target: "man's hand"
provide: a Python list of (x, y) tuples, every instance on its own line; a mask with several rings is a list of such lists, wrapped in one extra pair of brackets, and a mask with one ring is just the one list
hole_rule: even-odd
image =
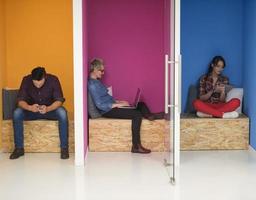
[(45, 105), (40, 105), (39, 108), (39, 113), (43, 114), (47, 113), (47, 106)]
[(34, 104), (29, 106), (29, 111), (34, 112), (34, 113), (39, 112), (39, 105), (38, 104)]

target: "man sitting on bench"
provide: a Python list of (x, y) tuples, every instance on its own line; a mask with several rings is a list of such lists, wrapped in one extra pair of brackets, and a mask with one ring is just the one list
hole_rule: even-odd
[(13, 116), (14, 140), (15, 144), (15, 148), (13, 152), (10, 156), (10, 159), (16, 159), (24, 155), (24, 145), (23, 122), (25, 120), (35, 120), (39, 119), (58, 120), (59, 128), (59, 132), (61, 152), (61, 159), (69, 159), (68, 144), (68, 122), (67, 113), (65, 109), (62, 105), (65, 100), (63, 94), (60, 83), (57, 77), (53, 75), (47, 73), (43, 67), (37, 67), (32, 70), (31, 74), (24, 77), (21, 84), (18, 94), (17, 98), (18, 108), (15, 109)]

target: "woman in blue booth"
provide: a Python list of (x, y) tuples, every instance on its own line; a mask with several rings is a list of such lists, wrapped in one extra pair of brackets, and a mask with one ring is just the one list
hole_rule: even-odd
[(225, 87), (227, 87), (229, 83), (229, 79), (221, 74), (224, 69), (225, 65), (225, 59), (221, 56), (215, 56), (210, 63), (208, 73), (204, 75), (200, 78), (199, 98), (193, 102), (194, 108), (198, 111), (197, 114), (200, 117), (207, 117), (230, 118), (237, 118), (239, 114), (235, 111), (240, 105), (240, 101), (238, 98), (234, 98), (227, 102), (226, 103), (226, 98)]
[(145, 148), (141, 145), (140, 134), (140, 129), (143, 116), (144, 117), (150, 120), (159, 119), (163, 118), (165, 114), (161, 113), (152, 114), (149, 110), (145, 103), (141, 102), (140, 101), (136, 109), (125, 109), (120, 107), (129, 106), (129, 102), (121, 100), (116, 100), (108, 94), (108, 90), (105, 85), (104, 86), (100, 80), (104, 74), (104, 65), (102, 59), (94, 59), (90, 65), (90, 76), (88, 82), (88, 89), (96, 106), (104, 118), (105, 117), (109, 118), (126, 119), (132, 119), (132, 146), (131, 153), (142, 153), (146, 154), (151, 152), (151, 150)]

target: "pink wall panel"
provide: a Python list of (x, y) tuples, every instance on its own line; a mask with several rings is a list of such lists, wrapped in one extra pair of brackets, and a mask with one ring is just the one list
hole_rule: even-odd
[(88, 114), (87, 107), (87, 83), (88, 71), (87, 67), (88, 59), (88, 28), (87, 21), (88, 11), (87, 0), (83, 0), (83, 62), (84, 68), (83, 66), (84, 76), (84, 80), (83, 78), (84, 83), (83, 87), (85, 92), (83, 93), (84, 97), (84, 106), (83, 110), (84, 120), (84, 142), (85, 156), (87, 152), (88, 142), (88, 117), (87, 112)]
[(170, 55), (172, 49), (171, 48), (170, 44), (171, 40), (173, 43), (170, 32), (170, 27), (172, 26), (171, 23), (171, 15), (170, 17), (171, 13), (170, 11), (171, 9), (171, 4), (170, 0), (164, 0), (164, 54), (166, 54)]
[[(166, 22), (165, 7), (165, 0), (88, 0), (88, 24), (86, 25), (88, 29), (88, 60), (86, 51), (84, 51), (85, 57), (85, 64), (89, 60), (95, 57), (102, 58), (105, 62), (105, 75), (103, 82), (108, 86), (112, 85), (114, 97), (132, 102), (138, 86), (142, 89), (142, 100), (148, 104), (151, 110), (155, 112), (164, 110), (164, 54), (167, 47), (164, 43), (166, 27), (163, 26)], [(83, 30), (87, 33), (87, 28)]]
[[(171, 0), (164, 0), (164, 54), (165, 54), (169, 55), (169, 59), (172, 60), (174, 60), (174, 49), (170, 44), (174, 42), (174, 34), (170, 32), (172, 26), (174, 26), (173, 21), (173, 17), (171, 21), (171, 14), (173, 15), (173, 13), (171, 13), (172, 8), (171, 9), (172, 3), (171, 5)], [(169, 80), (168, 84), (169, 98), (169, 103), (172, 104), (173, 104), (173, 98), (170, 97), (172, 97), (173, 89), (173, 85), (171, 80), (173, 80), (174, 75), (172, 70), (174, 66), (172, 65), (170, 66), (169, 64), (168, 80)]]

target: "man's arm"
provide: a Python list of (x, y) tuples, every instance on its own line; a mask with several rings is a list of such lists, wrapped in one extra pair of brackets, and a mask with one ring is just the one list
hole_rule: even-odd
[(25, 101), (21, 101), (23, 100), (19, 101), (18, 102), (18, 106), (23, 109), (29, 111), (34, 112), (38, 112), (39, 110), (39, 105), (37, 104), (30, 105)]
[(49, 106), (46, 107), (46, 112), (49, 112), (55, 110), (60, 107), (61, 107), (63, 103), (60, 101), (56, 101), (54, 102)]

